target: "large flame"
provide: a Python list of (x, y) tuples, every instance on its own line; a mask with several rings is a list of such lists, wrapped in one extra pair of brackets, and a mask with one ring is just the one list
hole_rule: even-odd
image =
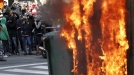
[(126, 38), (126, 33), (125, 24), (126, 26), (125, 17), (125, 10), (126, 12), (125, 8), (126, 0), (103, 0), (102, 9), (101, 23), (102, 31), (102, 48), (104, 56), (101, 58), (105, 61), (103, 61), (103, 65), (102, 68), (105, 74), (106, 75), (127, 75), (127, 63), (126, 52), (129, 46), (128, 47), (128, 42)]
[(0, 0), (0, 8), (4, 7), (3, 6), (3, 0)]
[[(93, 6), (94, 2), (97, 2), (94, 0), (72, 0), (71, 5), (71, 10), (65, 12), (66, 20), (66, 22), (62, 29), (61, 34), (61, 36), (65, 37), (68, 43), (68, 47), (73, 50), (73, 68), (72, 73), (73, 71), (74, 75), (123, 75), (127, 74), (127, 65), (126, 52), (129, 46), (128, 47), (128, 42), (126, 38), (125, 21), (125, 0), (103, 0), (102, 7), (102, 11), (100, 23), (101, 23), (102, 33), (102, 40), (99, 40), (99, 44), (101, 41), (101, 49), (103, 53), (103, 56), (95, 54), (94, 47), (92, 43), (92, 34), (94, 34), (92, 31), (92, 25), (90, 20), (91, 20), (94, 13), (93, 10)], [(81, 61), (81, 59), (85, 59), (85, 63), (84, 64), (86, 65), (81, 65), (83, 61)], [(103, 59), (103, 62), (98, 62), (98, 59)], [(81, 70), (85, 70), (86, 73), (80, 72)], [(84, 52), (85, 58), (82, 58), (83, 54)], [(103, 63), (102, 64), (102, 65), (99, 64)], [(86, 66), (86, 67), (83, 66), (87, 65)], [(90, 46), (92, 45), (93, 47)], [(84, 44), (84, 48), (83, 46)]]
[[(78, 71), (78, 65), (80, 64), (78, 60), (78, 56), (81, 56), (79, 55), (78, 54), (77, 46), (76, 44), (76, 40), (80, 41), (81, 43), (83, 38), (84, 39), (86, 40), (85, 43), (85, 47), (86, 51), (85, 52), (87, 60), (87, 62), (86, 60), (88, 66), (86, 67), (88, 71), (89, 70), (91, 70), (91, 66), (89, 58), (89, 56), (91, 53), (90, 48), (89, 50), (90, 46), (90, 42), (92, 38), (91, 35), (91, 26), (90, 28), (91, 24), (89, 23), (89, 19), (93, 14), (93, 2), (95, 2), (95, 0), (72, 0), (72, 7), (71, 11), (73, 12), (69, 13), (66, 13), (66, 16), (67, 24), (63, 27), (61, 35), (65, 37), (68, 41), (68, 44), (69, 48), (73, 49), (73, 55), (74, 65), (74, 69), (71, 71), (74, 72), (74, 75), (82, 75), (84, 74), (80, 74)], [(91, 71), (90, 74), (87, 70), (87, 73), (86, 74), (90, 75)], [(83, 36), (83, 32), (85, 33)], [(78, 37), (75, 37), (76, 36)]]

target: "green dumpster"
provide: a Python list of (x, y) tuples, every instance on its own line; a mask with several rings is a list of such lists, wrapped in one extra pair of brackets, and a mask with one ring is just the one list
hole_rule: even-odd
[(49, 71), (49, 75), (73, 75), (71, 71), (72, 70), (72, 66), (73, 60), (72, 62), (73, 57), (72, 59), (72, 54), (71, 50), (69, 50), (65, 42), (65, 39), (60, 37), (59, 34), (59, 32), (57, 31), (53, 32), (52, 32), (45, 34), (46, 39), (45, 40), (45, 47), (47, 51), (48, 55), (48, 61)]

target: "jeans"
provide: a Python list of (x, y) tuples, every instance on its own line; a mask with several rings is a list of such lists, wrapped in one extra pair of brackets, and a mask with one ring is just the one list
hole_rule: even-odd
[(33, 35), (35, 34), (31, 35), (31, 50), (32, 48), (32, 51), (35, 46), (35, 35)]
[(23, 49), (25, 53), (27, 53), (26, 46), (27, 45), (26, 42), (27, 41), (29, 48), (29, 52), (31, 52), (31, 40), (29, 36), (25, 37), (22, 36), (23, 45)]
[(21, 33), (18, 32), (17, 36), (18, 38), (18, 45), (20, 43), (21, 50), (23, 51), (23, 47), (22, 43), (23, 45)]
[[(9, 45), (11, 47), (11, 49), (14, 49), (15, 50), (15, 53), (19, 53), (19, 51), (18, 51), (18, 47), (17, 47), (17, 38), (16, 37), (10, 37)], [(12, 48), (12, 47), (14, 47)], [(13, 50), (12, 51), (13, 51)]]

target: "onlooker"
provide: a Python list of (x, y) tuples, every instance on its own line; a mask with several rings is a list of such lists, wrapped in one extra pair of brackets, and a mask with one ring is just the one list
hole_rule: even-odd
[(19, 2), (17, 1), (19, 0), (15, 0), (13, 4), (12, 3), (11, 8), (14, 12), (15, 10), (17, 14), (21, 15), (21, 6)]
[(31, 13), (30, 15), (29, 13), (28, 20), (30, 28), (30, 30), (31, 36), (30, 34), (31, 38), (31, 45), (33, 51), (36, 47), (35, 46), (35, 33), (31, 31), (35, 28), (34, 22), (34, 18)]
[(38, 2), (37, 7), (38, 5), (38, 10), (42, 13), (44, 10), (44, 8), (41, 2)]
[(20, 43), (21, 50), (23, 51), (23, 46), (21, 33), (21, 26), (22, 18), (20, 17), (17, 21), (16, 23), (17, 27), (17, 32), (18, 44)]
[(34, 24), (35, 22), (35, 27), (36, 27), (34, 31), (35, 31), (36, 37), (36, 50), (37, 50), (36, 54), (39, 55), (40, 53), (39, 46), (41, 43), (41, 37), (42, 37), (44, 32), (42, 23), (40, 19), (38, 18), (37, 20), (35, 17), (35, 21)]
[[(6, 22), (6, 18), (1, 16), (0, 17), (1, 20), (0, 25), (0, 39), (1, 39), (3, 43), (4, 55), (7, 57), (5, 54), (6, 50), (6, 46), (8, 45), (9, 38), (10, 40), (9, 36), (6, 25), (5, 26)], [(10, 53), (12, 52), (10, 51), (9, 51)]]
[(6, 1), (4, 1), (4, 4), (2, 5), (4, 5), (2, 9), (3, 15), (5, 18), (6, 16), (6, 20), (7, 19), (9, 15), (10, 9), (8, 6)]
[(24, 3), (21, 9), (22, 13), (22, 15), (23, 17), (26, 13), (27, 15), (29, 11), (29, 7), (28, 2), (24, 2)]
[(36, 16), (37, 14), (38, 8), (35, 3), (36, 2), (32, 2), (32, 5), (30, 6), (30, 10), (33, 16)]
[[(44, 28), (42, 28), (48, 25), (46, 24), (44, 25), (42, 21), (42, 16), (39, 14), (43, 14), (41, 13), (44, 12), (44, 7), (43, 7), (41, 2), (37, 2), (39, 3), (37, 4), (33, 1), (31, 5), (29, 6), (27, 1), (26, 0), (22, 6), (18, 1), (19, 0), (14, 0), (14, 1), (10, 8), (8, 6), (6, 1), (4, 1), (3, 5), (4, 5), (2, 9), (0, 9), (0, 20), (2, 15), (3, 16), (4, 14), (4, 18), (5, 17), (7, 21), (5, 21), (1, 20), (1, 21), (6, 22), (8, 23), (5, 23), (5, 26), (7, 26), (8, 40), (9, 41), (5, 41), (3, 40), (4, 44), (3, 42), (4, 48), (4, 55), (7, 49), (10, 53), (11, 56), (11, 51), (14, 55), (14, 53), (18, 55), (19, 55), (19, 50), (18, 47), (20, 42), (21, 50), (25, 51), (24, 52), (24, 56), (25, 55), (29, 54), (30, 55), (32, 54), (32, 50), (34, 50), (34, 46), (37, 51), (36, 55), (40, 54), (39, 46), (41, 42), (41, 38), (44, 33)], [(4, 29), (5, 30), (4, 28), (0, 27), (0, 31)], [(25, 50), (28, 48), (29, 48), (29, 50)], [(7, 48), (6, 46), (7, 44)]]
[(22, 37), (23, 45), (24, 55), (27, 55), (26, 44), (26, 40), (27, 42), (29, 47), (28, 54), (31, 55), (32, 55), (31, 46), (30, 32), (30, 28), (28, 24), (26, 23), (26, 19), (24, 19), (22, 20), (21, 29)]
[[(17, 31), (17, 27), (15, 21), (16, 23), (16, 17), (15, 17), (13, 12), (11, 10), (9, 18), (7, 20), (7, 26), (10, 38), (10, 43), (9, 41), (10, 47), (14, 47), (11, 49), (16, 49), (15, 50), (15, 54), (18, 55), (19, 55), (19, 53), (17, 45), (17, 37), (16, 39)], [(14, 51), (12, 50), (13, 52), (14, 54)]]

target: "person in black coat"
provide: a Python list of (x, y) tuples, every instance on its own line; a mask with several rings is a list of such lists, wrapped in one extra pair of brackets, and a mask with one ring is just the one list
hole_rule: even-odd
[[(24, 55), (28, 55), (26, 54), (32, 55), (31, 44), (30, 34), (31, 35), (30, 27), (26, 21), (26, 19), (24, 19), (22, 20), (21, 29), (22, 39), (23, 43), (23, 47)], [(27, 54), (26, 45), (27, 45), (26, 42), (27, 41), (29, 49)]]
[(35, 28), (34, 22), (34, 18), (31, 13), (30, 15), (29, 13), (28, 18), (28, 20), (30, 28), (31, 36), (31, 42), (32, 50), (36, 49), (35, 48), (35, 33), (31, 31)]
[[(16, 50), (15, 51), (15, 54), (18, 55), (19, 55), (19, 53), (17, 45), (17, 40), (16, 36), (17, 32), (16, 19), (12, 11), (11, 10), (10, 15), (7, 20), (7, 27), (10, 38), (10, 43), (9, 41), (10, 45), (11, 49), (12, 49)], [(14, 51), (12, 50), (13, 52), (14, 54)], [(13, 47), (14, 48), (12, 48), (12, 47)]]
[(35, 23), (34, 21), (35, 27), (36, 28), (32, 31), (35, 32), (36, 40), (36, 51), (37, 49), (36, 55), (39, 55), (40, 53), (39, 47), (41, 44), (41, 37), (42, 37), (44, 33), (44, 28), (43, 30), (44, 24), (43, 26), (42, 22), (40, 18), (39, 19), (35, 18)]
[(22, 43), (23, 45), (22, 41), (21, 30), (21, 26), (22, 18), (20, 16), (19, 20), (18, 18), (16, 22), (17, 28), (17, 33), (18, 43), (17, 41), (18, 45), (20, 43), (21, 50), (23, 51), (23, 47)]

